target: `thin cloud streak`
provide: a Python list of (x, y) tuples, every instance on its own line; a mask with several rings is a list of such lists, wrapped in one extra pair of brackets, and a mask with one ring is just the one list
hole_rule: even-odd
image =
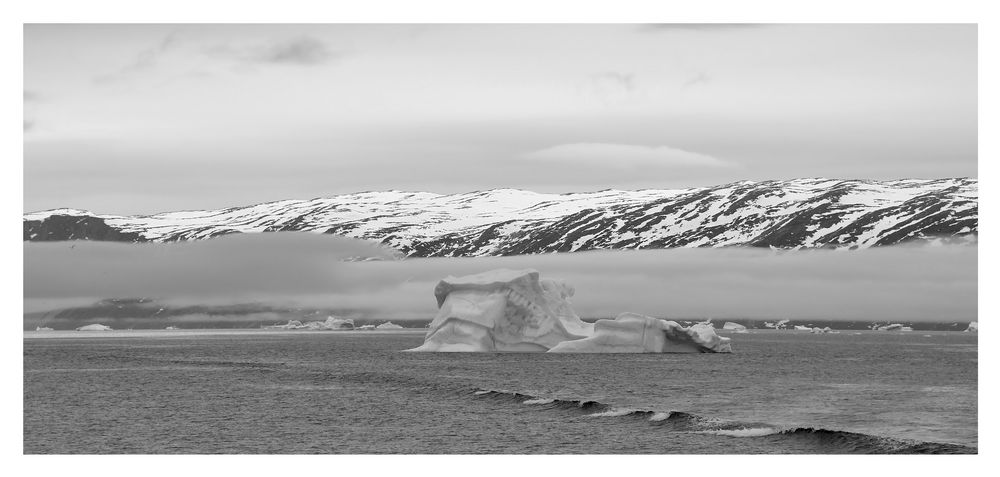
[(233, 45), (227, 44), (214, 46), (205, 51), (211, 56), (235, 60), (242, 63), (259, 64), (277, 64), (305, 66), (314, 66), (328, 63), (342, 56), (342, 52), (334, 50), (321, 40), (311, 37), (304, 36), (265, 44), (245, 45)]
[(162, 38), (159, 43), (151, 47), (145, 49), (136, 54), (132, 61), (126, 65), (122, 67), (119, 71), (98, 76), (93, 80), (99, 84), (103, 84), (116, 82), (127, 78), (135, 74), (152, 69), (158, 64), (162, 56), (177, 44), (177, 37), (176, 32), (171, 32)]
[(605, 165), (609, 167), (653, 166), (672, 167), (725, 167), (731, 164), (711, 156), (666, 146), (649, 146), (622, 144), (594, 143), (576, 143), (560, 145), (527, 153), (521, 156), (526, 159), (541, 161), (553, 161), (571, 164), (584, 164), (596, 166)]
[(641, 32), (656, 32), (678, 30), (701, 31), (736, 30), (743, 29), (762, 28), (776, 26), (782, 24), (754, 23), (652, 23), (640, 25), (637, 30)]

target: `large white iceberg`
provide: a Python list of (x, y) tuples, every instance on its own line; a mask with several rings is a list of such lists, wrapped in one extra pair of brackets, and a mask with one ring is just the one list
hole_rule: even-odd
[(412, 351), (458, 351), (475, 352), (498, 351), (529, 351), (544, 352), (564, 341), (583, 338), (592, 335), (594, 325), (583, 322), (570, 307), (568, 299), (575, 292), (572, 287), (562, 282), (550, 279), (539, 280), (539, 272), (531, 269), (519, 270), (499, 269), (484, 273), (460, 277), (448, 277), (438, 282), (434, 292), (440, 310), (430, 325), (424, 344)]
[(626, 353), (731, 352), (730, 339), (718, 336), (710, 323), (698, 323), (686, 328), (675, 322), (633, 313), (622, 313), (613, 320), (602, 319), (595, 322), (593, 335), (582, 339), (561, 342), (548, 351), (555, 353)]
[(974, 322), (970, 322), (966, 330), (963, 331), (967, 332), (978, 332), (978, 322), (976, 321), (972, 321)]
[(629, 313), (620, 314), (615, 320), (598, 320), (597, 325), (584, 322), (574, 312), (568, 299), (575, 293), (571, 286), (558, 280), (539, 278), (539, 273), (533, 269), (517, 270), (500, 269), (479, 274), (460, 277), (448, 277), (438, 283), (435, 289), (439, 312), (430, 325), (424, 344), (412, 351), (481, 352), (500, 351), (541, 352), (678, 352), (729, 351), (729, 339), (717, 336), (711, 323), (701, 323), (685, 328), (675, 322)]
[(100, 324), (91, 324), (76, 328), (76, 331), (112, 331), (111, 327)]

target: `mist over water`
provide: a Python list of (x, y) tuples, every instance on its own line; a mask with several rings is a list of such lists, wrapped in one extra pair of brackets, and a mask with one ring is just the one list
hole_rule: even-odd
[[(101, 299), (147, 297), (172, 305), (227, 305), (245, 303), (352, 309), (370, 316), (396, 320), (432, 318), (437, 310), (432, 288), (444, 276), (477, 273), (496, 268), (535, 268), (545, 277), (562, 279), (576, 287), (573, 306), (582, 317), (610, 317), (626, 310), (661, 317), (765, 318), (936, 321), (977, 320), (977, 245), (899, 246), (850, 251), (813, 250), (783, 251), (741, 248), (602, 251), (505, 257), (393, 259), (399, 254), (374, 242), (305, 233), (236, 234), (205, 241), (165, 244), (133, 244), (86, 241), (24, 244), (24, 285), (25, 313), (91, 304)], [(343, 261), (353, 257), (377, 257), (382, 261)]]

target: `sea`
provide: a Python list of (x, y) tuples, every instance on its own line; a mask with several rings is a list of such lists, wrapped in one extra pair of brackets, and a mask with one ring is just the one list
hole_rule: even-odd
[(26, 454), (865, 454), (978, 453), (977, 410), (977, 333), (857, 331), (823, 334), (784, 330), (753, 330), (747, 333), (719, 333), (733, 338), (732, 354), (631, 354), (405, 353), (423, 342), (423, 331), (141, 330), (102, 332), (25, 332), (23, 342), (24, 415), (23, 450)]

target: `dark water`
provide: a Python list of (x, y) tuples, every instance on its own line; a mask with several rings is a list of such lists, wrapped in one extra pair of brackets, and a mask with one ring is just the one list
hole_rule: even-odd
[(818, 335), (788, 331), (733, 334), (734, 354), (567, 355), (563, 354), (423, 354), (398, 352), (421, 344), (422, 334), (345, 332), (262, 332), (212, 333), (184, 331), (100, 334), (24, 333), (24, 453), (761, 453), (977, 453), (977, 335), (968, 333), (873, 332)]

